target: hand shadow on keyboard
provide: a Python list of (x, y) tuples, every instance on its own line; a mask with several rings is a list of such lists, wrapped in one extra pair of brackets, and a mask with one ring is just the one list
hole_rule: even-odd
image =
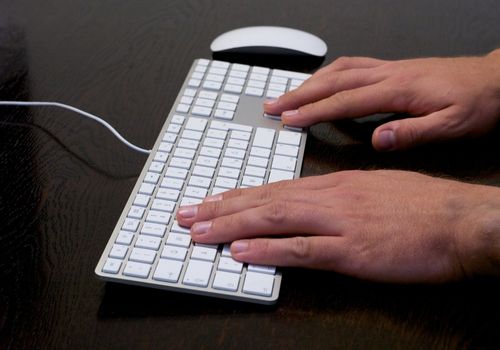
[(113, 283), (106, 283), (104, 291), (104, 295), (98, 313), (98, 317), (102, 319), (127, 317), (134, 318), (153, 317), (176, 316), (198, 316), (201, 314), (231, 314), (236, 311), (239, 313), (259, 313), (274, 312), (276, 305), (263, 305), (251, 303), (178, 292)]

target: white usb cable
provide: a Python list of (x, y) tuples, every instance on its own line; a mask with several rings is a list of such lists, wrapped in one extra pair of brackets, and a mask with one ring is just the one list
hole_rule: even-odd
[(141, 153), (150, 154), (151, 150), (144, 149), (133, 144), (128, 141), (114, 128), (107, 122), (101, 118), (74, 107), (64, 104), (56, 102), (43, 102), (11, 101), (0, 101), (0, 105), (9, 106), (44, 106), (57, 107), (69, 110), (77, 113), (93, 120), (99, 123), (108, 129), (117, 138), (123, 143), (130, 148), (136, 151)]

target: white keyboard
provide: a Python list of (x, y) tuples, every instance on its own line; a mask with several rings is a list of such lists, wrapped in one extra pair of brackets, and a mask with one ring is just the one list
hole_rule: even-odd
[(96, 267), (95, 274), (109, 281), (267, 304), (277, 302), (282, 276), (273, 266), (248, 265), (232, 260), (228, 244), (215, 245), (197, 244), (192, 241), (188, 229), (179, 226), (174, 217), (179, 206), (200, 203), (205, 196), (220, 193), (231, 189), (249, 187), (299, 177), (306, 139), (305, 131), (284, 129), (277, 117), (264, 115), (262, 105), (264, 99), (278, 96), (299, 86), (309, 75), (302, 73), (198, 59), (193, 64), (120, 218)]

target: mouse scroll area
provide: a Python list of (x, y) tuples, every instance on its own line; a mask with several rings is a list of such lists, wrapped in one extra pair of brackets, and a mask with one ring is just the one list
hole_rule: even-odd
[(262, 66), (279, 69), (299, 71), (308, 73), (320, 66), (323, 62), (325, 58), (305, 54), (298, 51), (282, 48), (279, 49), (266, 47), (244, 47), (242, 48), (213, 52), (212, 59), (244, 64)]

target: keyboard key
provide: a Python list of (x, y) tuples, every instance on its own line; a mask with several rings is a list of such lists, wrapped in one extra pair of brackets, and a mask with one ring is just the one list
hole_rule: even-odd
[(249, 270), (247, 271), (263, 273), (273, 275), (276, 273), (276, 267), (272, 266), (264, 265), (259, 265), (249, 264), (247, 269)]
[(255, 146), (264, 148), (269, 149), (271, 149), (273, 144), (275, 134), (275, 130), (266, 128), (262, 128), (258, 127), (256, 131), (252, 145), (255, 147)]
[(140, 223), (140, 220), (128, 218), (126, 218), (122, 226), (122, 230), (134, 232), (136, 231)]
[(129, 258), (130, 262), (131, 261), (141, 262), (151, 264), (154, 262), (156, 256), (156, 252), (153, 250), (146, 249), (140, 248), (133, 248)]
[(159, 199), (155, 199), (152, 204), (151, 209), (160, 211), (164, 211), (169, 213), (173, 213), (176, 203), (172, 201)]
[(268, 183), (278, 182), (279, 181), (286, 180), (290, 180), (294, 178), (294, 173), (287, 171), (272, 169), (269, 176)]
[(218, 160), (215, 158), (207, 157), (203, 156), (199, 156), (197, 159), (196, 164), (198, 165), (215, 168), (217, 166)]
[(236, 273), (232, 273), (223, 271), (217, 271), (215, 275), (214, 281), (213, 284), (213, 288), (223, 290), (229, 291), (233, 291), (233, 292), (237, 291), (239, 284), (240, 275)]
[(224, 157), (222, 160), (222, 166), (227, 167), (239, 169), (243, 168), (242, 167), (243, 161), (239, 159)]
[(169, 166), (184, 169), (190, 169), (192, 164), (192, 160), (184, 158), (173, 157), (170, 162)]
[(178, 261), (166, 259), (160, 259), (153, 275), (153, 279), (161, 281), (168, 282), (176, 283), (179, 279), (180, 275), (183, 265), (183, 263)]
[(140, 187), (138, 192), (141, 194), (145, 194), (146, 195), (151, 196), (156, 188), (157, 187), (153, 184), (147, 183), (142, 183)]
[(291, 145), (294, 146), (299, 146), (301, 141), (301, 134), (296, 132), (286, 131), (280, 131), (279, 134), (278, 139), (278, 143)]
[(124, 259), (128, 251), (128, 247), (127, 247), (124, 245), (118, 244), (114, 244), (110, 252), (109, 257), (119, 259)]
[(127, 217), (137, 219), (142, 219), (144, 215), (145, 209), (144, 207), (135, 206), (131, 206), (131, 207), (127, 216)]
[(141, 229), (141, 234), (153, 236), (160, 237), (160, 238), (164, 236), (166, 229), (166, 225), (162, 224), (152, 223), (144, 223), (144, 224)]
[(220, 167), (218, 175), (224, 177), (235, 179), (238, 179), (240, 176), (240, 170), (238, 169), (226, 167)]
[(161, 242), (161, 238), (144, 235), (139, 235), (135, 244), (136, 247), (149, 249), (154, 250), (158, 250), (160, 246)]
[(229, 178), (222, 177), (218, 176), (216, 180), (215, 185), (217, 187), (232, 189), (236, 188), (237, 182), (237, 180)]
[(257, 157), (253, 156), (249, 156), (247, 164), (249, 165), (266, 168), (268, 164), (268, 159), (264, 158)]
[(241, 273), (244, 264), (235, 260), (230, 257), (220, 257), (217, 269), (223, 271), (238, 273)]
[(121, 230), (117, 237), (115, 242), (118, 244), (126, 245), (130, 245), (134, 237), (134, 234), (130, 232), (122, 231)]
[(212, 178), (214, 174), (215, 170), (215, 169), (211, 167), (208, 167), (197, 165), (193, 168), (193, 173), (191, 174), (199, 176)]
[(198, 198), (202, 199), (206, 197), (207, 195), (207, 189), (196, 187), (188, 186), (185, 191), (184, 195), (190, 197)]
[(220, 109), (216, 109), (215, 114), (214, 112), (214, 117), (221, 119), (228, 120), (232, 120), (234, 117), (234, 112), (232, 111)]
[(276, 154), (273, 158), (272, 167), (274, 169), (284, 170), (293, 172), (294, 171), (295, 171), (296, 162), (296, 158), (294, 157), (289, 157), (277, 155)]
[(153, 184), (157, 184), (159, 180), (160, 176), (158, 173), (147, 172), (144, 178), (144, 182), (145, 182)]
[(191, 187), (192, 186), (200, 187), (208, 189), (209, 188), (211, 183), (211, 179), (209, 178), (202, 177), (198, 176), (191, 176), (191, 177), (188, 183)]
[(116, 259), (112, 258), (108, 258), (105, 263), (103, 267), (102, 271), (106, 273), (116, 274), (119, 272), (122, 262), (121, 260)]
[(179, 233), (189, 234), (191, 229), (180, 226), (179, 226), (177, 221), (174, 221), (172, 227), (171, 226), (171, 231)]
[(173, 201), (177, 201), (178, 200), (180, 195), (180, 191), (178, 190), (166, 188), (159, 188), (157, 194), (156, 193), (156, 198), (169, 200)]
[(184, 284), (202, 287), (208, 286), (208, 284), (213, 265), (209, 262), (195, 260), (191, 260), (188, 265), (183, 281)]
[(191, 259), (194, 259), (208, 261), (212, 262), (215, 260), (216, 252), (217, 254), (217, 249), (205, 247), (206, 246), (194, 246), (193, 249), (191, 256)]
[(149, 276), (150, 268), (151, 270), (151, 265), (143, 263), (138, 262), (129, 261), (126, 265), (123, 272), (124, 275), (133, 277), (142, 278), (146, 278)]
[(227, 136), (227, 131), (218, 130), (214, 129), (209, 129), (207, 133), (207, 137), (209, 137), (218, 139), (225, 140)]
[(166, 212), (154, 210), (150, 210), (146, 218), (146, 222), (154, 223), (163, 224), (167, 225), (169, 223), (171, 215), (167, 213)]
[(167, 239), (166, 244), (176, 246), (187, 248), (189, 247), (191, 242), (191, 238), (190, 235), (172, 232), (168, 235)]
[(161, 185), (159, 186), (164, 187), (179, 190), (181, 190), (183, 186), (184, 182), (182, 179), (176, 178), (165, 177), (162, 181)]
[(181, 261), (185, 261), (188, 250), (186, 248), (168, 245), (165, 245), (163, 249), (161, 254), (161, 258), (163, 258)]
[(253, 294), (257, 295), (266, 296), (271, 296), (272, 294), (274, 282), (274, 276), (253, 272), (247, 272), (245, 278), (243, 286), (243, 293)]
[(297, 158), (299, 149), (299, 147), (290, 145), (280, 144), (279, 143), (276, 145), (275, 154), (277, 155), (281, 155), (293, 157)]
[(261, 88), (247, 87), (245, 90), (245, 94), (248, 95), (252, 96), (261, 97), (263, 94), (263, 89)]
[(177, 168), (173, 167), (168, 167), (165, 174), (165, 177), (172, 178), (181, 179), (185, 180), (187, 176), (188, 172), (186, 169)]

